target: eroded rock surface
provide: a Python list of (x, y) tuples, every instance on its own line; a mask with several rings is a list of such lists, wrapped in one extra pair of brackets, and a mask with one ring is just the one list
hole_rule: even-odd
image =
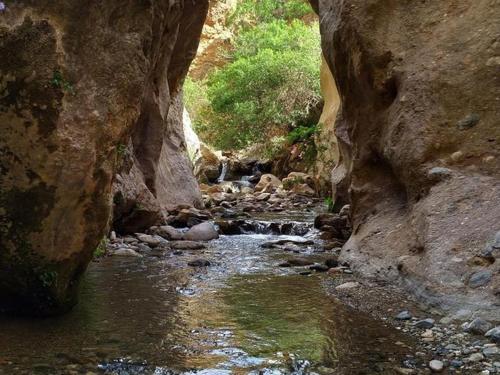
[[(500, 320), (499, 298), (500, 288), (499, 260), (481, 262), (477, 257), (494, 238), (500, 222), (499, 104), (500, 86), (498, 73), (500, 48), (498, 23), (500, 8), (496, 1), (412, 1), (390, 2), (381, 0), (365, 1), (320, 0), (318, 5), (324, 54), (335, 76), (342, 102), (336, 126), (341, 162), (333, 174), (339, 200), (351, 199), (353, 235), (341, 254), (357, 271), (398, 281), (412, 292), (441, 309), (453, 311), (466, 308)], [(478, 287), (473, 277), (478, 271), (490, 276)], [(436, 167), (447, 173), (437, 176)]]
[[(140, 212), (147, 205), (156, 208), (169, 199), (179, 197), (179, 183), (183, 186), (183, 196), (194, 203), (199, 198), (192, 177), (187, 176), (179, 152), (185, 147), (179, 137), (182, 126), (179, 98), (181, 82), (194, 55), (207, 8), (207, 1), (132, 2), (112, 1), (90, 3), (73, 0), (49, 1), (42, 0), (34, 2), (9, 2), (0, 16), (0, 199), (0, 299), (2, 309), (45, 315), (65, 311), (74, 304), (78, 281), (104, 234), (111, 214), (111, 185), (118, 165), (129, 151), (130, 162), (122, 176), (123, 185), (132, 173), (141, 184), (130, 183), (131, 189), (137, 189), (135, 208)], [(177, 110), (169, 112), (171, 102)], [(174, 180), (177, 185), (168, 186)]]

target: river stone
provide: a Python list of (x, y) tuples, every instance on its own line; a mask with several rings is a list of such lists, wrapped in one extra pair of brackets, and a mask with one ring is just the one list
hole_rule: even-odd
[(469, 279), (468, 285), (472, 288), (477, 288), (481, 286), (483, 286), (489, 283), (492, 277), (492, 272), (488, 270), (481, 270), (472, 274)]
[(339, 266), (339, 263), (337, 258), (330, 258), (325, 260), (325, 265), (329, 268), (334, 268)]
[(313, 262), (307, 259), (301, 258), (290, 258), (292, 259), (288, 259), (286, 263), (288, 263), (290, 267), (303, 266), (307, 266), (313, 264)]
[(470, 333), (479, 335), (483, 335), (490, 330), (493, 326), (492, 324), (485, 320), (481, 318), (475, 318), (474, 320), (469, 323), (465, 325), (464, 330), (465, 331)]
[(143, 256), (134, 250), (129, 248), (120, 248), (113, 252), (113, 255), (117, 256), (130, 257), (141, 257)]
[(433, 327), (435, 322), (434, 319), (429, 318), (425, 319), (416, 322), (412, 325), (418, 328), (425, 329), (429, 329)]
[(500, 352), (499, 348), (496, 346), (493, 346), (489, 347), (485, 347), (482, 351), (483, 355), (486, 357), (490, 357), (497, 356)]
[(302, 237), (294, 236), (282, 236), (284, 237), (276, 240), (267, 241), (262, 244), (261, 243), (261, 247), (266, 248), (271, 248), (280, 247), (280, 245), (288, 244), (290, 243), (298, 245), (310, 245), (314, 244), (314, 241), (306, 239)]
[(396, 317), (397, 320), (410, 320), (412, 318), (412, 314), (409, 311), (405, 310), (403, 311), (401, 311)]
[(199, 242), (191, 241), (185, 240), (187, 241), (173, 241), (169, 242), (169, 244), (172, 249), (181, 250), (197, 250), (207, 248), (204, 244)]
[(361, 285), (357, 282), (351, 281), (353, 282), (347, 282), (337, 286), (335, 289), (340, 290), (347, 290), (356, 288), (360, 286)]
[(429, 368), (430, 368), (432, 372), (438, 373), (443, 371), (444, 367), (444, 363), (442, 361), (438, 360), (431, 360), (429, 363)]
[(317, 272), (327, 272), (329, 269), (329, 267), (323, 264), (315, 264), (311, 266), (308, 268)]
[(466, 359), (470, 362), (478, 362), (483, 360), (484, 359), (484, 355), (481, 353), (473, 353)]
[[(150, 235), (141, 233), (137, 233), (135, 234), (139, 241), (140, 241), (145, 243), (151, 247), (153, 247), (153, 248), (157, 246), (162, 242), (162, 238), (159, 236)], [(164, 238), (163, 241), (165, 241)]]
[(172, 226), (168, 225), (164, 225), (162, 226), (158, 226), (150, 228), (152, 232), (169, 240), (182, 240), (183, 238), (183, 233), (178, 230)]
[(196, 267), (207, 267), (211, 265), (210, 261), (203, 259), (195, 259), (197, 260), (189, 261), (188, 264), (189, 266)]
[(217, 239), (219, 235), (213, 224), (209, 222), (204, 222), (191, 227), (184, 235), (184, 239), (192, 241), (207, 241)]
[(490, 338), (491, 341), (498, 343), (500, 343), (500, 325), (489, 330), (485, 335), (486, 337)]

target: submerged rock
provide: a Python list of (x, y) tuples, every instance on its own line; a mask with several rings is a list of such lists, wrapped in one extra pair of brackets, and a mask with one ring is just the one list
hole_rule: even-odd
[(173, 241), (169, 242), (169, 246), (173, 249), (180, 250), (197, 250), (206, 248), (206, 247), (203, 243), (192, 241), (186, 240), (184, 241)]

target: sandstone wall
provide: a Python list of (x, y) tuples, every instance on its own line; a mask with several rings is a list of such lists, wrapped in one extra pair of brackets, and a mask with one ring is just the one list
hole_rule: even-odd
[(75, 0), (45, 1), (47, 0), (7, 2), (7, 11), (0, 13), (0, 168), (0, 299), (1, 309), (40, 314), (51, 314), (64, 311), (74, 304), (78, 281), (99, 242), (105, 233), (111, 210), (111, 184), (116, 171), (116, 161), (129, 150), (133, 158), (129, 167), (139, 181), (144, 181), (143, 192), (152, 194), (151, 200), (177, 198), (168, 192), (168, 169), (182, 173), (181, 161), (168, 165), (160, 162), (182, 148), (177, 125), (180, 119), (168, 116), (170, 103), (177, 103), (181, 82), (195, 53), (199, 35), (208, 6), (207, 1), (129, 1), (83, 2)]
[(317, 151), (317, 157), (314, 164), (313, 169), (314, 176), (323, 191), (324, 195), (328, 195), (331, 185), (331, 176), (332, 170), (337, 164), (339, 160), (339, 148), (335, 132), (335, 124), (336, 118), (340, 105), (340, 99), (334, 78), (326, 61), (322, 55), (321, 69), (320, 70), (321, 92), (324, 102), (321, 115), (318, 122), (321, 128), (320, 132), (315, 137), (315, 143)]
[(498, 251), (493, 248), (493, 256), (486, 255), (500, 227), (500, 128), (498, 123), (500, 116), (500, 47), (499, 32), (500, 4), (493, 0), (392, 1), (384, 0), (320, 0), (316, 6), (320, 14), (322, 42), (325, 56), (335, 76), (342, 103), (336, 126), (342, 161), (333, 173), (340, 198), (351, 200), (355, 233), (344, 248), (342, 256), (361, 272), (399, 282), (427, 302), (451, 313), (459, 309), (481, 311), (482, 315), (500, 319), (500, 281)]

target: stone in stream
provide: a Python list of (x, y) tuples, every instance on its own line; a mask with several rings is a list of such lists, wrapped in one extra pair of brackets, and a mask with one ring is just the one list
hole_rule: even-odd
[(151, 247), (155, 247), (159, 245), (163, 242), (166, 243), (167, 241), (163, 238), (159, 236), (155, 235), (151, 235), (140, 233), (136, 233), (135, 235), (139, 241), (145, 243)]
[(329, 267), (323, 264), (315, 264), (311, 266), (308, 268), (317, 272), (327, 272), (329, 269)]
[(267, 241), (262, 244), (261, 247), (266, 248), (274, 248), (279, 247), (282, 245), (288, 244), (290, 243), (298, 245), (310, 245), (314, 244), (314, 241), (306, 239), (302, 237), (294, 236), (288, 236), (275, 240)]
[(334, 268), (339, 266), (339, 263), (337, 258), (330, 258), (325, 260), (325, 265), (329, 268)]
[(173, 227), (168, 225), (163, 225), (165, 226), (157, 226), (150, 228), (151, 232), (165, 238), (169, 240), (179, 240), (183, 239), (183, 233)]
[(112, 253), (116, 256), (131, 257), (141, 257), (143, 256), (134, 250), (129, 248), (120, 248)]
[(493, 326), (492, 324), (487, 321), (483, 319), (478, 317), (469, 323), (464, 324), (464, 331), (467, 332), (478, 335), (483, 335), (490, 330)]
[(189, 261), (188, 264), (189, 266), (194, 267), (207, 267), (211, 265), (210, 261), (209, 261), (205, 259), (195, 259), (197, 260)]
[(214, 239), (218, 239), (219, 235), (213, 224), (209, 222), (205, 222), (192, 226), (184, 235), (184, 239), (192, 241), (208, 241)]
[(173, 241), (169, 242), (169, 244), (172, 249), (181, 250), (197, 250), (206, 248), (206, 246), (202, 243), (193, 241), (189, 241), (185, 240), (187, 241)]
[(338, 290), (345, 290), (354, 289), (360, 286), (361, 285), (357, 282), (347, 282), (337, 286), (335, 289)]
[(434, 319), (428, 318), (415, 322), (413, 325), (414, 327), (424, 329), (429, 329), (433, 327), (435, 322)]
[(409, 311), (405, 310), (403, 311), (401, 311), (395, 318), (398, 320), (410, 320), (412, 318), (412, 314)]
[(285, 262), (291, 267), (298, 267), (312, 265), (313, 263), (313, 262), (307, 259), (301, 258), (293, 258), (289, 259)]

